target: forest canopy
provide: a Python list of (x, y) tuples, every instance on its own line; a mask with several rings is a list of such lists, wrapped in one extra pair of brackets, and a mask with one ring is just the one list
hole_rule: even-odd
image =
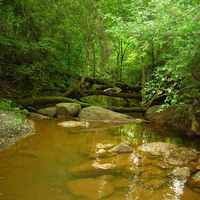
[(0, 45), (1, 51), (0, 58), (1, 62), (0, 69), (0, 90), (1, 96), (19, 98), (30, 96), (41, 96), (62, 95), (63, 91), (67, 91), (78, 84), (78, 80), (68, 74), (83, 76), (82, 82), (88, 77), (97, 79), (121, 81), (130, 85), (142, 86), (143, 105), (147, 105), (160, 96), (165, 96), (165, 103), (189, 102), (194, 98), (200, 98), (200, 29), (200, 5), (198, 0), (108, 0), (39, 0), (1, 0), (1, 26)]

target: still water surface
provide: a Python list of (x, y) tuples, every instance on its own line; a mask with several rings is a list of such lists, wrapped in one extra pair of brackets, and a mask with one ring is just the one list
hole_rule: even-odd
[[(200, 200), (200, 191), (190, 188), (188, 184), (181, 180), (175, 178), (169, 180), (164, 175), (166, 171), (160, 168), (159, 173), (155, 171), (154, 176), (150, 182), (145, 182), (149, 175), (138, 176), (120, 172), (103, 176), (103, 174), (93, 175), (86, 175), (82, 177), (76, 177), (70, 173), (70, 169), (92, 160), (95, 162), (101, 160), (101, 158), (90, 158), (88, 155), (92, 149), (94, 149), (97, 143), (112, 143), (117, 145), (123, 140), (130, 142), (135, 152), (137, 147), (144, 143), (160, 141), (174, 143), (181, 146), (198, 148), (199, 140), (188, 136), (183, 136), (179, 133), (171, 130), (167, 127), (149, 124), (135, 124), (115, 127), (110, 125), (100, 124), (94, 124), (89, 128), (63, 128), (57, 126), (59, 119), (51, 119), (49, 120), (35, 120), (36, 132), (34, 135), (19, 142), (7, 150), (0, 152), (0, 200), (75, 200), (79, 199), (90, 200), (100, 199), (111, 200), (155, 200), (153, 199), (162, 200), (164, 199), (169, 200)], [(114, 185), (114, 191), (109, 196), (96, 198), (98, 195), (82, 198), (71, 194), (67, 186), (67, 182), (83, 178), (93, 178), (98, 179), (101, 175), (101, 180), (105, 179)], [(165, 183), (158, 187), (151, 187), (151, 181), (156, 179)], [(134, 154), (126, 154), (130, 157)], [(118, 159), (117, 155), (112, 158)], [(152, 158), (157, 162), (156, 158)]]

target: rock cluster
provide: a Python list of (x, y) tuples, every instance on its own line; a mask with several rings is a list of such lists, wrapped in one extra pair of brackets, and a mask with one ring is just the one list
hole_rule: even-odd
[[(129, 143), (125, 141), (121, 141), (118, 145), (114, 146), (110, 143), (96, 143), (96, 158), (93, 154), (93, 159), (70, 169), (70, 173), (79, 179), (77, 179), (68, 183), (69, 192), (73, 195), (79, 197), (85, 197), (89, 199), (101, 199), (98, 195), (102, 195), (101, 198), (112, 194), (115, 189), (129, 187), (134, 182), (141, 191), (132, 193), (130, 199), (137, 199), (153, 195), (153, 192), (161, 188), (167, 192), (172, 192), (169, 185), (175, 177), (184, 184), (187, 180), (191, 187), (200, 187), (200, 172), (198, 172), (200, 161), (198, 152), (194, 150), (184, 149), (172, 144), (161, 142), (157, 142), (140, 145), (135, 152), (133, 151), (134, 147)], [(112, 174), (118, 174), (122, 174), (122, 178), (117, 178)], [(121, 197), (109, 197), (108, 199), (124, 199)], [(88, 186), (82, 192), (81, 185)], [(177, 159), (177, 152), (181, 155), (179, 159)], [(103, 186), (108, 185), (107, 189)], [(175, 163), (173, 160), (179, 160)], [(182, 155), (186, 152), (186, 156)]]
[(67, 117), (71, 119), (75, 118), (74, 117), (78, 118), (79, 121), (84, 121), (91, 123), (91, 122), (104, 123), (124, 124), (137, 123), (143, 121), (139, 119), (135, 119), (128, 115), (123, 114), (112, 111), (98, 106), (90, 106), (82, 109), (80, 104), (76, 103), (58, 103), (60, 104), (56, 104), (56, 106), (44, 108), (37, 111), (42, 115), (37, 114), (37, 116), (35, 113), (31, 114), (31, 117), (36, 117), (40, 119), (46, 118), (47, 116), (50, 117)]

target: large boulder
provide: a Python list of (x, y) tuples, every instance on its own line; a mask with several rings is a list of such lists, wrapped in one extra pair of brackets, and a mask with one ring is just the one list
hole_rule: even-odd
[(80, 179), (71, 181), (67, 183), (67, 186), (69, 191), (73, 196), (80, 197), (84, 197), (91, 200), (95, 200), (100, 199), (107, 196), (112, 194), (114, 190), (114, 189), (111, 183), (107, 181), (103, 181), (99, 179), (90, 178), (86, 178), (84, 179)]
[(57, 104), (56, 105), (56, 114), (58, 117), (61, 116), (70, 116), (77, 117), (82, 108), (81, 109), (81, 105), (77, 103), (59, 103)]
[(86, 108), (85, 108), (81, 110), (78, 117), (79, 117), (79, 120), (83, 121), (96, 122), (113, 123), (133, 123), (137, 121), (135, 119), (130, 116), (123, 114), (119, 113), (106, 109), (105, 109), (101, 107), (95, 106), (91, 106)]
[(189, 123), (184, 116), (185, 116), (184, 114), (188, 112), (188, 106), (186, 105), (172, 105), (167, 108), (163, 110), (162, 109), (162, 105), (155, 105), (157, 106), (150, 107), (146, 112), (146, 119), (156, 123), (169, 124), (179, 129), (180, 130), (188, 130), (189, 124), (187, 123)]

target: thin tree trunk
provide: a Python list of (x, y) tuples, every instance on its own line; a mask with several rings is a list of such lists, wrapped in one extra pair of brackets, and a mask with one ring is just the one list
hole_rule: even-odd
[(123, 80), (122, 79), (122, 72), (123, 58), (123, 53), (122, 40), (120, 42), (120, 68), (119, 81)]
[(96, 60), (95, 53), (94, 42), (94, 40), (92, 44), (93, 54), (93, 78), (95, 78), (96, 66)]
[(144, 59), (145, 58), (141, 57), (142, 67), (142, 103), (145, 103), (145, 95), (144, 90), (146, 82), (145, 71), (145, 66)]
[(88, 66), (89, 54), (89, 46), (90, 42), (89, 39), (88, 39), (86, 47), (86, 57), (85, 64), (84, 73), (81, 79), (76, 86), (75, 86), (71, 89), (67, 91), (63, 94), (62, 93), (61, 97), (66, 97), (70, 95), (72, 93), (79, 89), (80, 87), (84, 82), (86, 78), (87, 70)]
[(119, 78), (119, 51), (117, 49), (117, 74), (116, 72), (117, 76), (116, 79), (118, 82)]

